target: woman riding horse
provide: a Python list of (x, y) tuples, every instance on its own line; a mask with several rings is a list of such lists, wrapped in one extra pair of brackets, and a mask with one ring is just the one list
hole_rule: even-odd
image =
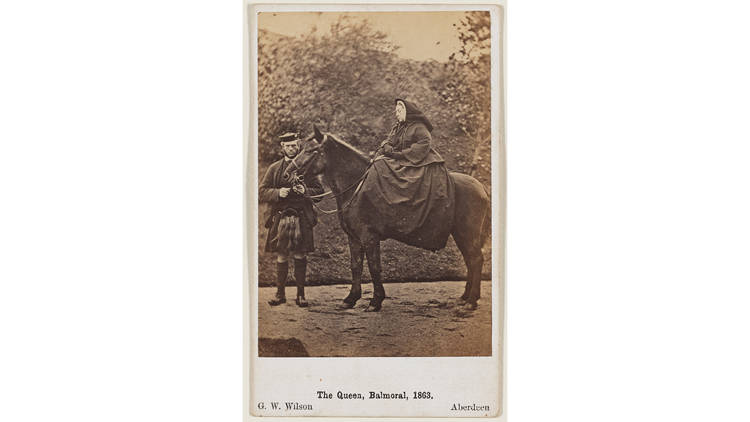
[(337, 214), (340, 226), (348, 237), (353, 285), (343, 303), (351, 309), (362, 296), (362, 273), (365, 256), (373, 286), (373, 295), (367, 310), (379, 311), (386, 296), (381, 276), (380, 242), (389, 238), (414, 246), (432, 250), (442, 249), (446, 244), (448, 236), (452, 236), (464, 259), (467, 269), (467, 283), (460, 299), (470, 309), (476, 309), (480, 293), (483, 260), (482, 247), (491, 234), (490, 199), (484, 186), (469, 175), (458, 173), (447, 173), (441, 156), (431, 148), (431, 124), (413, 104), (401, 99), (396, 101), (398, 121), (387, 141), (382, 144), (383, 155), (372, 160), (356, 148), (330, 134), (323, 134), (316, 125), (313, 136), (306, 140), (293, 169), (287, 168), (283, 176), (288, 179), (295, 173), (306, 176), (306, 181), (319, 174), (332, 189), (329, 193), (312, 196), (315, 200), (330, 194), (336, 201), (336, 209), (322, 212)]
[(444, 160), (432, 146), (431, 137), (432, 125), (415, 104), (399, 97), (395, 102), (396, 121), (387, 139), (381, 143), (382, 156), (377, 157), (361, 189), (363, 198), (380, 218), (374, 219), (376, 231), (384, 238), (394, 238), (409, 244), (431, 250), (442, 249), (445, 245), (451, 229), (447, 224), (431, 224), (438, 221), (452, 221), (454, 210), (454, 184), (445, 167)]

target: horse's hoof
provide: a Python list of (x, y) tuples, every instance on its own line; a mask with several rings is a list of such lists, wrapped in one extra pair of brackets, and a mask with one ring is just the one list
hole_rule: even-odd
[(368, 312), (379, 312), (382, 308), (382, 303), (383, 299), (376, 298), (372, 298), (368, 306), (365, 311)]
[(465, 311), (466, 310), (470, 310), (472, 311), (477, 309), (478, 307), (478, 306), (477, 302), (466, 302), (464, 306)]
[(272, 306), (277, 306), (287, 302), (285, 298), (276, 298), (269, 301), (268, 300), (268, 304)]
[(354, 302), (350, 302), (345, 299), (341, 305), (340, 304), (340, 309), (351, 309), (355, 307), (356, 301)]
[(300, 307), (308, 307), (309, 305), (305, 298), (297, 298), (295, 301), (296, 305)]
[(343, 300), (345, 303), (350, 304), (353, 306), (361, 297), (361, 293), (358, 295), (350, 293)]

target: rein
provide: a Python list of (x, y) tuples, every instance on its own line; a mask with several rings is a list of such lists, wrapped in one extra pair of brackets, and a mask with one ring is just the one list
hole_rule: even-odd
[[(315, 209), (325, 214), (332, 214), (344, 211), (352, 204), (353, 200), (359, 191), (365, 179), (372, 164), (381, 157), (376, 157), (378, 158), (372, 159), (363, 173), (356, 181), (344, 189), (337, 193), (335, 193), (331, 190), (317, 195), (305, 195), (305, 197), (312, 199), (320, 199), (330, 195), (334, 198), (337, 198), (350, 190), (356, 186), (354, 194), (341, 209), (327, 210), (320, 208), (314, 201), (312, 204)], [(295, 175), (294, 177), (297, 182), (305, 184), (301, 177), (297, 175), (297, 171), (301, 169), (293, 159), (291, 163), (295, 165)], [(313, 160), (309, 160), (304, 167), (305, 171), (309, 167)], [(324, 135), (324, 138), (321, 144), (326, 141), (327, 135)]]
[[(315, 209), (325, 214), (332, 214), (345, 211), (351, 204), (356, 195), (361, 187), (367, 174), (367, 169), (364, 174), (353, 184), (344, 190), (333, 196), (334, 198), (339, 196), (349, 190), (356, 185), (358, 185), (354, 193), (347, 203), (340, 209), (328, 210), (321, 209), (314, 201), (312, 205)], [(321, 195), (309, 196), (311, 198), (321, 197), (326, 195), (332, 193), (332, 190)]]
[[(344, 193), (348, 191), (359, 183), (363, 181), (367, 174), (367, 168), (362, 176), (355, 181), (355, 182), (344, 189), (337, 194), (334, 194), (332, 190), (316, 195), (306, 196), (312, 199), (317, 199), (325, 197), (329, 195), (334, 195), (331, 197), (335, 198), (340, 196)], [(369, 165), (368, 168), (369, 170)]]

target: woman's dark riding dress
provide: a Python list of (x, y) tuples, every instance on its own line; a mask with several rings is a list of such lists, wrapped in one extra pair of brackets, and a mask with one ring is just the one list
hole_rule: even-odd
[(405, 122), (400, 122), (393, 127), (387, 141), (394, 150), (388, 156), (377, 159), (372, 166), (363, 184), (360, 197), (354, 205), (360, 218), (366, 218), (371, 230), (375, 230), (381, 238), (393, 238), (408, 244), (431, 250), (443, 249), (453, 224), (454, 212), (454, 184), (445, 167), (443, 158), (431, 147), (431, 136), (432, 126), (429, 121), (414, 104), (404, 100), (398, 100), (404, 102), (407, 110)]

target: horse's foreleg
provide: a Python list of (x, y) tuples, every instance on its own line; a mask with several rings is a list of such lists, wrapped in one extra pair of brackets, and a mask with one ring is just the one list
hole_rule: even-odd
[(351, 238), (349, 241), (351, 265), (352, 281), (352, 285), (348, 296), (343, 300), (346, 307), (349, 308), (353, 308), (358, 300), (360, 299), (362, 294), (361, 287), (361, 280), (363, 268), (364, 251), (359, 242)]
[(368, 268), (373, 282), (373, 296), (366, 311), (373, 311), (377, 312), (381, 309), (383, 300), (385, 299), (385, 291), (382, 283), (381, 274), (380, 243), (379, 241), (372, 241), (366, 246), (365, 250), (367, 257)]

